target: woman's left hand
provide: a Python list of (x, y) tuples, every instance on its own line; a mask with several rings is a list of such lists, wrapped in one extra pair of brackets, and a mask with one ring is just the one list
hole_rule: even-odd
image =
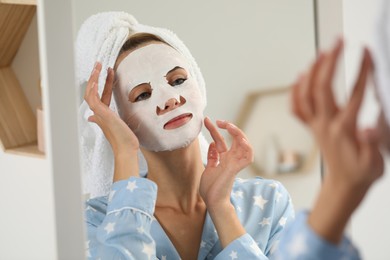
[(200, 183), (200, 194), (205, 202), (208, 211), (215, 225), (221, 244), (223, 248), (239, 237), (246, 233), (245, 229), (240, 222), (233, 206), (230, 201), (230, 196), (235, 178), (238, 172), (254, 161), (253, 150), (245, 135), (241, 130), (231, 123), (224, 121), (216, 121), (219, 128), (227, 130), (232, 137), (232, 144), (229, 150), (223, 137), (212, 123), (210, 119), (206, 118), (204, 122), (206, 127), (209, 131), (214, 141), (210, 144), (208, 154), (208, 160), (205, 170), (202, 175)]
[(237, 127), (233, 124), (226, 121), (217, 120), (217, 126), (222, 129), (225, 129), (232, 137), (232, 144), (229, 150), (223, 137), (219, 132), (217, 128), (207, 116), (204, 121), (206, 127), (210, 133), (214, 141), (210, 144), (208, 154), (208, 161), (204, 172), (201, 178), (200, 187), (200, 193), (209, 210), (223, 206), (227, 203), (230, 204), (230, 196), (234, 180), (238, 172), (254, 161), (253, 150), (244, 133)]

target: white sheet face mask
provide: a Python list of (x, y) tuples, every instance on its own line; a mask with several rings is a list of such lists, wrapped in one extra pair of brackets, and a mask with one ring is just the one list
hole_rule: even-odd
[(190, 73), (189, 64), (181, 54), (171, 47), (162, 43), (152, 43), (131, 52), (119, 65), (116, 72), (118, 81), (114, 92), (114, 96), (118, 106), (119, 115), (129, 126), (138, 138), (141, 146), (150, 151), (162, 151), (173, 150), (187, 146), (199, 135), (203, 121), (203, 113), (205, 106), (199, 88), (195, 79)]

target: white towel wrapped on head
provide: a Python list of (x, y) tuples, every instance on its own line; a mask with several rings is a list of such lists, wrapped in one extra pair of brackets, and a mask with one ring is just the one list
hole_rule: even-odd
[[(139, 24), (133, 16), (124, 12), (106, 12), (93, 15), (86, 20), (81, 27), (78, 33), (75, 47), (76, 51), (76, 70), (77, 82), (80, 87), (86, 84), (97, 60), (102, 63), (102, 71), (99, 78), (98, 91), (100, 95), (103, 91), (108, 67), (113, 68), (119, 52), (123, 45), (130, 36), (137, 33), (148, 33), (156, 35), (169, 44), (184, 56), (191, 63), (190, 72), (196, 79), (201, 92), (204, 104), (206, 104), (206, 96), (205, 83), (203, 77), (197, 64), (190, 52), (181, 40), (172, 32), (166, 29), (153, 27)], [(111, 188), (114, 168), (114, 160), (112, 150), (101, 129), (95, 124), (88, 122), (87, 119), (92, 113), (87, 103), (83, 101), (79, 109), (80, 119), (80, 126), (83, 181), (83, 189), (91, 198), (108, 194)], [(208, 144), (202, 133), (199, 136), (203, 162), (206, 164)], [(147, 172), (147, 166), (141, 152), (139, 152), (140, 175), (144, 176)], [(110, 107), (112, 110), (117, 111), (115, 101), (112, 97)]]

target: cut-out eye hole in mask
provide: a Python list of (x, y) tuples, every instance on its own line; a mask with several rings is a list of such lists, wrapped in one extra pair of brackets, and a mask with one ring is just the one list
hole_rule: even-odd
[(119, 115), (128, 125), (138, 138), (141, 146), (150, 151), (162, 151), (173, 150), (187, 146), (199, 135), (202, 126), (204, 105), (200, 91), (196, 81), (190, 73), (189, 64), (181, 54), (171, 47), (162, 43), (153, 43), (130, 52), (122, 61), (117, 68), (117, 85), (114, 90), (114, 97), (117, 103)]

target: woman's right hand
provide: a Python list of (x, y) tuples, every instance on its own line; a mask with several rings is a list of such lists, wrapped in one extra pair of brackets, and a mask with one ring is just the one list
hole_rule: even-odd
[(139, 147), (139, 141), (135, 135), (124, 121), (113, 111), (108, 107), (111, 101), (114, 78), (114, 72), (112, 68), (108, 69), (105, 85), (101, 99), (98, 92), (98, 82), (102, 67), (101, 63), (97, 62), (90, 76), (85, 92), (84, 98), (87, 103), (94, 114), (88, 118), (88, 121), (95, 123), (100, 127), (111, 146), (114, 154), (115, 164), (114, 181), (116, 181), (129, 178), (131, 176), (139, 176), (138, 163), (138, 159), (137, 155)]

